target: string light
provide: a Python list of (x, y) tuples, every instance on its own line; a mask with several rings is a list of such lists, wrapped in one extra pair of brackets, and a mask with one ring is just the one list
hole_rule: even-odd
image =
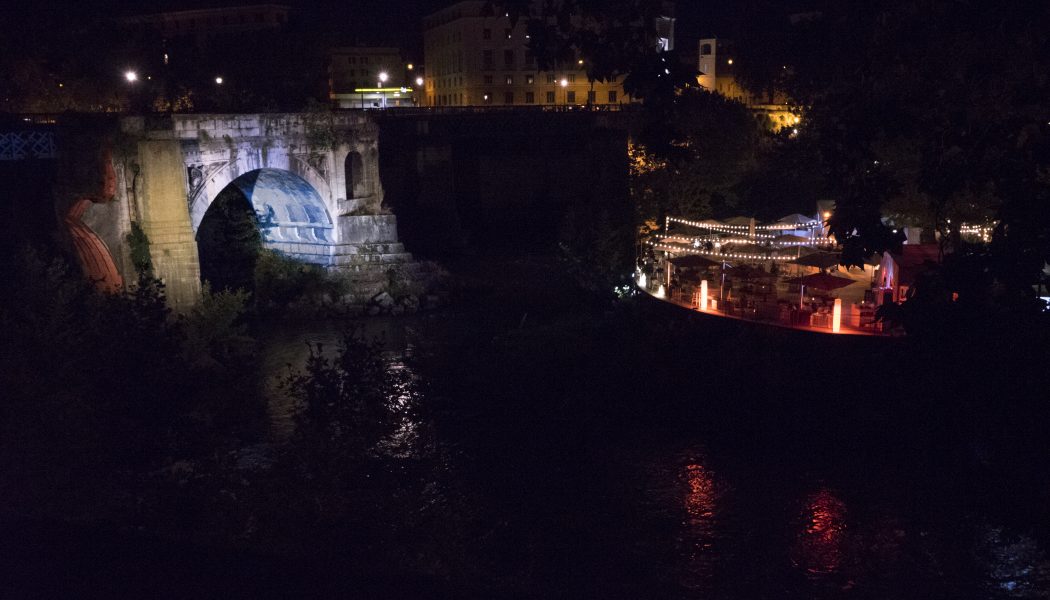
[(827, 245), (832, 246), (837, 244), (833, 239), (823, 237), (805, 241), (793, 241), (787, 242), (771, 241), (759, 242), (753, 239), (739, 238), (724, 238), (697, 236), (696, 237), (678, 236), (660, 236), (663, 241), (677, 241), (693, 245), (706, 242), (725, 244), (757, 244), (755, 243), (768, 244), (773, 248), (782, 247), (801, 247), (817, 245)]
[(780, 260), (784, 261), (797, 259), (795, 256), (775, 256), (752, 254), (730, 253), (721, 253), (690, 248), (684, 248), (650, 241), (650, 245), (659, 250), (663, 250), (668, 252), (698, 254), (700, 255), (751, 260)]
[[(714, 230), (712, 231), (724, 230), (731, 231), (750, 231), (751, 225), (733, 225), (712, 223), (703, 221), (693, 221), (676, 217), (666, 217), (666, 222), (669, 223), (673, 222), (695, 227)], [(782, 231), (789, 230), (812, 229), (820, 228), (823, 226), (821, 222), (814, 220), (809, 222), (800, 224), (791, 224), (779, 223), (755, 226), (755, 230), (778, 230)], [(767, 237), (777, 237), (767, 234), (755, 234)]]

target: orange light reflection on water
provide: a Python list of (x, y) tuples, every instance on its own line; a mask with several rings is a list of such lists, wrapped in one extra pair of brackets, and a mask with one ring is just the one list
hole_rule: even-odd
[(685, 476), (688, 488), (685, 504), (687, 513), (694, 524), (712, 518), (714, 513), (714, 503), (715, 497), (713, 476), (700, 464), (690, 464), (685, 467)]
[(830, 491), (824, 488), (809, 498), (804, 509), (804, 532), (800, 534), (796, 552), (796, 564), (811, 573), (834, 573), (842, 566), (846, 528), (846, 505)]

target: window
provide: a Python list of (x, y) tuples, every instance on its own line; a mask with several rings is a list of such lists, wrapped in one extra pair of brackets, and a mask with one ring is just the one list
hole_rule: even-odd
[(483, 77), (484, 83), (485, 84), (490, 86), (493, 82), (493, 76), (491, 75), (486, 75)]
[(575, 83), (575, 78), (576, 80), (575, 74), (569, 74), (567, 77), (569, 83)]
[(505, 83), (508, 85), (513, 85), (513, 76), (511, 75), (507, 75), (505, 79)]
[(533, 75), (526, 75), (526, 84), (530, 85), (534, 84), (534, 79), (535, 79)]
[(352, 77), (356, 76), (356, 70), (352, 69), (349, 71), (349, 75)]
[(617, 91), (611, 89), (608, 93), (608, 103), (613, 104), (617, 103)]
[(566, 95), (566, 103), (569, 104), (574, 104), (576, 101), (575, 92), (573, 91), (568, 91)]
[(369, 64), (368, 63), (368, 57), (364, 56), (362, 57), (360, 57), (360, 64), (365, 65)]
[(554, 84), (555, 82), (555, 75), (550, 73), (546, 75), (546, 80), (547, 84)]
[(528, 104), (533, 104), (535, 103), (535, 99), (534, 92), (529, 91), (525, 93), (525, 103)]
[(547, 91), (549, 92), (546, 92), (546, 103), (551, 104), (555, 103), (555, 92), (551, 91)]
[(535, 55), (532, 51), (527, 49), (525, 53), (525, 57), (526, 65), (534, 68), (535, 64)]
[(346, 191), (346, 197), (349, 199), (357, 198), (367, 194), (364, 186), (363, 165), (362, 155), (357, 152), (350, 152), (346, 157), (344, 162)]
[(490, 71), (493, 67), (493, 50), (483, 50), (483, 68)]
[(504, 103), (510, 105), (510, 104), (514, 104), (514, 92), (510, 91), (508, 91), (504, 93)]
[(492, 104), (492, 93), (490, 92), (485, 92), (483, 98), (485, 104)]
[(483, 29), (483, 39), (486, 40), (491, 40), (491, 29)]
[(701, 45), (700, 52), (700, 56), (704, 56), (712, 54), (712, 48), (711, 44), (707, 43)]
[(512, 37), (512, 30), (510, 29), (506, 29), (504, 30), (505, 38), (507, 39), (511, 39)]
[(596, 92), (592, 90), (587, 92), (587, 103), (590, 104), (595, 104), (596, 102)]
[(504, 58), (505, 68), (510, 69), (514, 69), (515, 59), (514, 50), (504, 50)]

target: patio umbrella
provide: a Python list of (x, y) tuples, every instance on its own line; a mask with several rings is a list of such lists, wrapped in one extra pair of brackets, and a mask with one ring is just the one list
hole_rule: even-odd
[(731, 253), (757, 255), (762, 254), (767, 256), (774, 250), (772, 247), (760, 244), (724, 244), (722, 248), (724, 252)]
[(787, 234), (776, 237), (774, 240), (775, 242), (784, 243), (811, 243), (814, 241), (812, 239), (805, 237)]
[(804, 291), (807, 286), (825, 290), (832, 291), (858, 282), (852, 279), (830, 275), (825, 273), (818, 273), (799, 277), (792, 278), (787, 280), (788, 283), (800, 283), (800, 307), (804, 302)]
[(831, 291), (850, 285), (857, 282), (857, 280), (832, 275), (824, 273), (817, 273), (799, 277), (790, 278), (786, 281), (789, 283), (799, 283), (805, 286)]
[(800, 225), (807, 224), (817, 221), (812, 217), (796, 213), (780, 218), (775, 224), (794, 225)]
[(832, 252), (826, 252), (818, 251), (787, 262), (791, 264), (821, 268), (822, 269), (838, 265), (840, 260), (840, 254)]
[(712, 260), (704, 256), (697, 254), (688, 254), (670, 259), (669, 262), (678, 268), (708, 268), (721, 265), (721, 261)]
[(734, 275), (746, 280), (767, 279), (774, 279), (778, 277), (777, 275), (769, 273), (763, 269), (747, 265), (741, 265), (734, 268), (732, 272)]
[(737, 216), (725, 220), (725, 224), (729, 225), (738, 226), (748, 226), (751, 221), (751, 217)]

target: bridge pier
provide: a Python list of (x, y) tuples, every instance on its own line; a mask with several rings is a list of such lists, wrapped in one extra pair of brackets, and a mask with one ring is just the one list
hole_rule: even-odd
[(195, 304), (201, 292), (200, 273), (197, 245), (185, 199), (185, 168), (179, 141), (173, 140), (150, 140), (138, 142), (138, 158), (142, 176), (142, 192), (140, 202), (140, 225), (150, 241), (150, 253), (155, 276), (164, 282), (169, 304), (176, 310), (187, 308)]

